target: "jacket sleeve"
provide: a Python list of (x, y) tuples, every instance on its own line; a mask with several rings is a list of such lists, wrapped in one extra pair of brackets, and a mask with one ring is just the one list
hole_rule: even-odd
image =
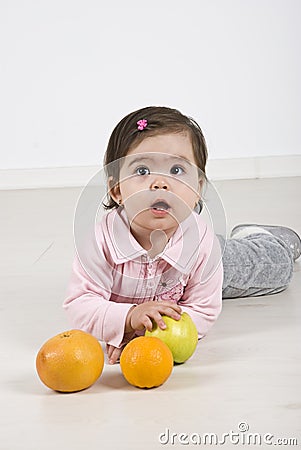
[(206, 335), (220, 314), (222, 307), (222, 292), (223, 274), (222, 257), (219, 243), (217, 237), (210, 233), (206, 237), (202, 246), (209, 249), (211, 251), (202, 254), (189, 278), (182, 297), (179, 303), (183, 311), (188, 313), (194, 321), (198, 331), (199, 339)]
[(110, 266), (107, 262), (103, 253), (96, 263), (91, 261), (88, 268), (84, 268), (77, 255), (74, 259), (70, 281), (67, 290), (67, 296), (62, 306), (66, 312), (72, 327), (77, 328), (90, 333), (98, 339), (116, 347), (123, 346), (125, 322), (128, 311), (134, 305), (129, 303), (117, 303), (110, 300), (113, 282), (113, 270), (110, 270)]

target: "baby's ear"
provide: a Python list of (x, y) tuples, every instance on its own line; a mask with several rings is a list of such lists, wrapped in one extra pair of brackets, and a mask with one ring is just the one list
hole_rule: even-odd
[(206, 180), (203, 176), (199, 178), (198, 191), (200, 201), (201, 200), (203, 188), (205, 187), (205, 184)]
[(121, 195), (119, 183), (115, 181), (114, 182), (113, 176), (110, 176), (108, 179), (107, 186), (108, 192), (107, 192), (116, 203), (119, 203), (120, 198), (121, 200)]

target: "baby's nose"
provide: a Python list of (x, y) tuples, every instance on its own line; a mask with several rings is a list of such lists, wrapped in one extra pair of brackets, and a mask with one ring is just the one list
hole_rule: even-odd
[(168, 190), (169, 188), (168, 183), (163, 179), (155, 179), (151, 184), (151, 189), (154, 190), (163, 189)]

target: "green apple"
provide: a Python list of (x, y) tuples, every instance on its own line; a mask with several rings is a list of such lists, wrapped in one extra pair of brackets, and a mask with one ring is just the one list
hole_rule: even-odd
[(179, 363), (183, 363), (191, 357), (196, 348), (198, 340), (198, 333), (195, 325), (188, 313), (183, 312), (179, 321), (163, 315), (162, 317), (167, 327), (163, 330), (158, 327), (157, 323), (154, 323), (152, 331), (146, 331), (144, 335), (157, 337), (167, 344), (173, 354), (174, 362)]

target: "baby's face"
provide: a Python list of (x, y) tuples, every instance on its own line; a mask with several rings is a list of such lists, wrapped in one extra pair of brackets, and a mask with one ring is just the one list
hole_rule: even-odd
[(155, 230), (163, 230), (170, 236), (182, 221), (191, 213), (199, 199), (201, 189), (200, 170), (197, 168), (190, 139), (187, 133), (171, 133), (146, 138), (136, 147), (130, 151), (124, 159), (120, 172), (120, 181), (118, 195), (125, 209), (131, 225), (150, 231)]

